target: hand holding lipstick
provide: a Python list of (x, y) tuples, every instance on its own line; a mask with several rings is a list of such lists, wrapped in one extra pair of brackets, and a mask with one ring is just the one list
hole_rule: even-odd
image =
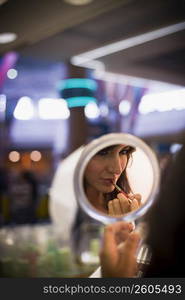
[(141, 203), (141, 195), (139, 194), (129, 194), (127, 195), (120, 192), (117, 196), (118, 197), (108, 202), (108, 212), (110, 216), (116, 216), (114, 217), (122, 216), (132, 211), (136, 210), (140, 207)]

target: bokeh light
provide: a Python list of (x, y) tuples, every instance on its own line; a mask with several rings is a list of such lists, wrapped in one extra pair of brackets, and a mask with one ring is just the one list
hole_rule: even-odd
[(31, 152), (30, 156), (31, 160), (37, 162), (41, 160), (42, 156), (42, 155), (39, 151), (35, 150)]
[(8, 154), (10, 155), (8, 156), (10, 161), (13, 162), (18, 162), (20, 159), (20, 153), (16, 151), (12, 151)]

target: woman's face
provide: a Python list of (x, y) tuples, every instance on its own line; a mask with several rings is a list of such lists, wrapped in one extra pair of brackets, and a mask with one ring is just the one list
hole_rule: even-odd
[(112, 192), (115, 188), (113, 183), (116, 183), (122, 173), (125, 169), (127, 164), (128, 156), (131, 147), (126, 145), (114, 145), (116, 146), (111, 146), (101, 150), (90, 160), (86, 168), (85, 173), (85, 178), (86, 190), (89, 187), (94, 188), (97, 192), (108, 193)]

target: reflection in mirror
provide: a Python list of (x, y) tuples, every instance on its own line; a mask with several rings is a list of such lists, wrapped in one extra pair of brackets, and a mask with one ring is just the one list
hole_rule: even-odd
[(116, 220), (133, 221), (143, 216), (152, 204), (158, 191), (160, 176), (159, 166), (157, 158), (155, 154), (152, 150), (144, 141), (137, 137), (130, 134), (116, 133), (110, 133), (95, 139), (85, 146), (75, 168), (74, 177), (74, 187), (76, 198), (81, 208), (91, 217), (105, 224), (115, 222)]
[[(110, 216), (119, 217), (138, 209), (146, 200), (150, 191), (153, 178), (152, 177), (152, 171), (149, 160), (141, 149), (125, 144), (118, 144), (109, 146), (98, 151), (90, 160), (85, 168), (84, 177), (84, 187), (85, 193), (90, 204), (94, 206), (94, 208)], [(146, 176), (143, 175), (143, 181), (141, 177), (141, 170)], [(148, 181), (148, 184), (145, 182)]]

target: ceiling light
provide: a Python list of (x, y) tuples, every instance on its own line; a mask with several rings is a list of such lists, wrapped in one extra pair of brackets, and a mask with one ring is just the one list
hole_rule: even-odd
[(85, 5), (90, 3), (94, 0), (65, 0), (63, 1), (69, 4), (76, 5)]
[(70, 79), (61, 80), (58, 86), (60, 90), (76, 88), (84, 88), (89, 89), (93, 91), (95, 91), (97, 89), (97, 85), (96, 81), (91, 79), (85, 78), (68, 78)]
[(84, 113), (85, 111), (85, 116), (90, 119), (95, 119), (99, 117), (100, 115), (100, 111), (96, 103), (95, 102), (91, 102), (89, 103), (85, 106)]
[(67, 104), (65, 100), (63, 99), (42, 98), (43, 99), (40, 99), (38, 104), (39, 112), (39, 117), (42, 119), (48, 120), (51, 119), (68, 119), (70, 116), (70, 112), (67, 106)]
[(16, 40), (17, 36), (15, 33), (8, 32), (6, 33), (1, 33), (0, 36), (0, 44), (5, 44), (10, 42), (14, 42), (12, 41)]
[(21, 120), (29, 120), (33, 118), (34, 114), (34, 107), (31, 99), (30, 98), (25, 96), (26, 97), (21, 97), (18, 102), (16, 106), (13, 114), (16, 119)]
[(89, 96), (74, 96), (76, 97), (71, 97), (66, 99), (68, 107), (71, 108), (77, 107), (81, 107), (85, 106), (89, 103), (94, 103), (92, 102), (96, 103), (96, 98)]
[(129, 114), (131, 107), (131, 105), (129, 101), (127, 100), (122, 100), (119, 105), (119, 111), (121, 115), (126, 116)]
[(85, 66), (85, 63), (89, 61), (115, 53), (135, 46), (140, 45), (149, 41), (151, 41), (171, 34), (185, 29), (185, 22), (181, 22), (176, 24), (161, 28), (160, 29), (149, 32), (139, 35), (126, 39), (106, 45), (80, 54), (81, 55), (73, 56), (71, 59), (71, 63), (75, 65), (81, 65)]
[(185, 103), (184, 99), (185, 93), (185, 89), (179, 89), (181, 90), (177, 90), (160, 93), (152, 94), (148, 94), (142, 97), (141, 101), (139, 105), (139, 113), (142, 114), (147, 114), (153, 112), (163, 112), (175, 110), (185, 110)]

